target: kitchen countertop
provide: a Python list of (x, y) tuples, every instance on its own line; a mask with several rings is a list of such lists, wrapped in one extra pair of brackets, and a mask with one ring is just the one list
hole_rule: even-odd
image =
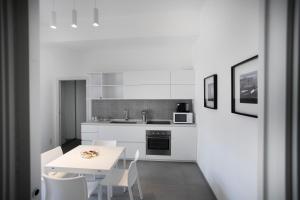
[[(95, 125), (112, 126), (147, 126), (151, 127), (155, 126), (166, 127), (170, 126), (183, 127), (195, 127), (196, 125), (195, 123), (191, 124), (174, 124), (171, 120), (171, 124), (148, 124), (144, 123), (140, 120), (128, 120), (129, 122), (132, 121), (137, 121), (137, 123), (111, 123), (110, 124), (111, 120), (105, 120), (101, 121), (90, 121), (82, 122), (81, 125)], [(169, 121), (167, 120), (152, 120), (155, 121)], [(112, 119), (115, 120), (121, 120), (119, 119)]]

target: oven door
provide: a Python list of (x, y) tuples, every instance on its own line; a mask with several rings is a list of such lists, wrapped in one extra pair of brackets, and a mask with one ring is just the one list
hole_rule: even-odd
[(147, 136), (147, 143), (146, 154), (149, 155), (171, 155), (171, 141), (170, 136)]

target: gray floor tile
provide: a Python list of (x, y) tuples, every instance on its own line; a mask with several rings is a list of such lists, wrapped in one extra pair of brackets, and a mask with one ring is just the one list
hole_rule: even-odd
[[(138, 161), (138, 169), (141, 181), (141, 184), (144, 196), (144, 200), (216, 200), (216, 199), (211, 189), (207, 183), (202, 173), (198, 167), (195, 163), (187, 163), (165, 162), (160, 162)], [(114, 195), (112, 200), (129, 200), (128, 192), (124, 193), (122, 188), (114, 188)], [(134, 187), (133, 192), (136, 200), (140, 198), (139, 197), (137, 187)], [(106, 200), (106, 193), (104, 193), (102, 199)], [(94, 196), (90, 199), (96, 200), (98, 196)], [(129, 165), (130, 161), (126, 163)]]

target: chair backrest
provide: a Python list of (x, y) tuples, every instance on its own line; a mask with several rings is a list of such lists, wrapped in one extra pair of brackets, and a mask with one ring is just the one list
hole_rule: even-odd
[(95, 145), (100, 146), (115, 147), (117, 146), (117, 141), (115, 140), (93, 140), (92, 144)]
[(87, 200), (88, 198), (88, 193), (87, 184), (85, 178), (81, 176), (69, 178), (54, 178), (44, 175), (43, 176), (45, 183), (46, 192), (45, 195), (45, 200)]
[(139, 158), (140, 152), (139, 154), (139, 150), (137, 150), (135, 154), (135, 158), (130, 164), (128, 170), (128, 185), (131, 186), (134, 184), (137, 179), (138, 175), (137, 166), (136, 164)]
[(63, 155), (63, 152), (60, 146), (59, 146), (55, 148), (45, 152), (41, 154), (41, 171), (42, 175), (43, 173), (47, 174), (47, 172), (45, 170), (45, 165), (52, 161), (53, 160)]

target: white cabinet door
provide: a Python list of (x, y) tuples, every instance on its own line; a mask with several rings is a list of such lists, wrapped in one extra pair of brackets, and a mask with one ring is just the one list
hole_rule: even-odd
[(171, 98), (174, 99), (194, 99), (195, 90), (195, 86), (193, 85), (171, 85)]
[(194, 161), (196, 160), (197, 150), (197, 138), (196, 127), (172, 127), (171, 140), (171, 149), (172, 159), (177, 160), (190, 161)]
[(81, 144), (84, 145), (92, 145), (92, 141), (90, 140), (81, 140)]
[(81, 127), (81, 132), (98, 132), (98, 126), (96, 125), (90, 124), (92, 125), (86, 124), (82, 124)]
[(127, 99), (169, 99), (170, 97), (170, 85), (134, 85), (128, 86), (128, 85), (124, 87), (124, 98)]
[(135, 85), (154, 84), (170, 84), (170, 72), (168, 71), (133, 71), (129, 72), (124, 72), (124, 85)]
[(182, 85), (187, 84), (195, 84), (195, 77), (194, 70), (178, 70), (176, 71), (172, 71), (171, 74), (171, 84), (180, 84)]
[(145, 128), (143, 127), (126, 125), (124, 126), (99, 126), (99, 139), (110, 140), (116, 140), (119, 142), (145, 142)]
[(99, 139), (99, 135), (98, 132), (81, 132), (81, 136), (82, 140), (90, 140), (90, 141)]

